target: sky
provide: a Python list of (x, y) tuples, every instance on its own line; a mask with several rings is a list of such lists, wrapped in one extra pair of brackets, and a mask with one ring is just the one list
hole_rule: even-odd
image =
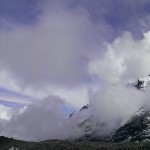
[[(149, 0), (67, 0), (0, 0), (0, 108), (0, 123), (0, 134), (20, 139), (31, 140), (43, 140), (49, 138), (59, 138), (78, 137), (82, 132), (76, 127), (78, 120), (63, 124), (64, 120), (68, 114), (76, 110), (89, 103), (92, 108), (97, 119), (102, 122), (104, 121), (108, 124), (114, 126), (116, 120), (122, 120), (122, 124), (126, 122), (138, 109), (144, 105), (149, 104), (148, 99), (148, 91), (144, 95), (132, 89), (126, 88), (126, 84), (131, 80), (135, 80), (139, 77), (147, 77), (150, 73), (150, 15), (150, 4)], [(128, 113), (126, 108), (129, 108)], [(35, 127), (36, 123), (39, 126)], [(59, 132), (63, 133), (60, 136)]]

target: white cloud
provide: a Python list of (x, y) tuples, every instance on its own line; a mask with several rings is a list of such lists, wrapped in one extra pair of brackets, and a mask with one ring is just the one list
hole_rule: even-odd
[(9, 120), (12, 116), (14, 112), (15, 111), (11, 108), (1, 105), (0, 106), (0, 119), (5, 120)]
[(75, 120), (73, 121), (67, 120), (63, 109), (66, 104), (63, 100), (56, 96), (51, 96), (47, 98), (36, 103), (30, 105), (24, 109), (21, 113), (17, 112), (13, 115), (11, 119), (6, 122), (4, 126), (1, 125), (1, 132), (0, 130), (1, 135), (4, 135), (9, 137), (13, 137), (18, 139), (31, 140), (36, 140), (34, 141), (49, 139), (64, 139), (73, 138), (81, 136), (82, 132), (82, 129), (78, 128)]
[(88, 87), (84, 86), (83, 87), (79, 87), (68, 89), (70, 88), (62, 88), (64, 87), (57, 88), (53, 94), (59, 95), (62, 98), (66, 100), (66, 102), (73, 106), (77, 108), (80, 108), (86, 104), (89, 103), (88, 98), (88, 94), (87, 96), (88, 91)]
[(142, 107), (141, 106), (145, 103), (145, 97), (144, 93), (140, 92), (133, 88), (133, 89), (128, 87), (120, 86), (108, 86), (110, 87), (106, 87), (96, 92), (93, 92), (89, 93), (89, 97), (91, 108), (92, 106), (99, 121), (112, 125), (116, 123), (118, 122), (116, 121), (121, 121), (121, 125), (127, 122), (130, 117), (138, 110)]
[(123, 36), (116, 39), (112, 44), (108, 44), (107, 47), (106, 51), (102, 57), (100, 56), (98, 60), (94, 60), (89, 63), (89, 71), (91, 74), (95, 74), (99, 76), (101, 78), (107, 81), (115, 82), (132, 79), (136, 79), (139, 77), (141, 77), (149, 75), (150, 71), (149, 67), (150, 63), (150, 41), (149, 43), (150, 36), (150, 32), (148, 32), (144, 34), (144, 38), (141, 40), (134, 40), (131, 35), (131, 34), (127, 32)]
[(100, 121), (105, 122), (110, 126), (111, 131), (116, 127), (119, 121), (121, 126), (128, 121), (131, 116), (143, 106), (148, 109), (150, 108), (149, 97), (149, 87), (145, 93), (128, 87), (124, 87), (130, 79), (136, 80), (140, 77), (147, 77), (150, 73), (150, 67), (149, 69), (150, 63), (150, 32), (144, 33), (144, 38), (140, 40), (135, 40), (129, 32), (125, 32), (123, 35), (115, 39), (113, 43), (106, 44), (106, 50), (98, 59), (92, 60), (89, 64), (88, 69), (89, 73), (98, 76), (103, 82), (103, 80), (108, 83), (100, 90), (94, 91), (90, 91), (89, 96), (90, 105), (92, 106), (95, 111), (95, 114)]
[(103, 79), (114, 82), (118, 82), (118, 81), (120, 77), (123, 73), (125, 71), (124, 60), (121, 58), (117, 58), (114, 53), (114, 51), (110, 50), (108, 50), (102, 58), (99, 58), (99, 60), (95, 60), (90, 62), (89, 65), (89, 73), (93, 74), (97, 74), (99, 76), (103, 78), (101, 79)]
[[(39, 15), (37, 22), (29, 26), (19, 26), (13, 23), (13, 25), (8, 20), (7, 23), (11, 25), (11, 29), (8, 30), (0, 29), (0, 83), (1, 87), (14, 91), (28, 95), (37, 99), (42, 99), (52, 94), (57, 94), (67, 99), (68, 102), (76, 107), (81, 107), (83, 103), (87, 103), (86, 86), (84, 89), (82, 84), (86, 75), (86, 63), (84, 59), (88, 54), (89, 48), (89, 44), (91, 36), (91, 28), (92, 24), (89, 17), (87, 12), (82, 9), (76, 10), (71, 10), (67, 8), (60, 4), (59, 6), (54, 5), (50, 9), (46, 9), (44, 4), (44, 10), (42, 10), (42, 14)], [(12, 99), (10, 96), (9, 100)]]
[(67, 10), (55, 10), (57, 11), (45, 14), (40, 17), (38, 22), (34, 25), (29, 27), (17, 27), (12, 30), (6, 30), (0, 31), (0, 56), (1, 68), (7, 70), (7, 69), (19, 79), (24, 80), (23, 84), (31, 84), (40, 86), (54, 82), (55, 83), (73, 83), (73, 84), (81, 82), (83, 77), (85, 73), (85, 69), (81, 62), (83, 55), (84, 51), (87, 49), (86, 44), (88, 40), (90, 32), (90, 22), (88, 16), (85, 14), (72, 12)]

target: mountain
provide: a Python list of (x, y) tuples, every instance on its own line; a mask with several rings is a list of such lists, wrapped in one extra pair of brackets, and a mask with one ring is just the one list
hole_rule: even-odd
[[(89, 104), (87, 104), (77, 111), (76, 111), (69, 115), (69, 119), (77, 119), (78, 121), (78, 126), (84, 130), (83, 135), (79, 138), (74, 141), (49, 140), (38, 142), (29, 142), (16, 140), (12, 138), (0, 137), (0, 150), (3, 149), (1, 150), (9, 149), (16, 146), (23, 150), (28, 150), (43, 149), (47, 150), (48, 149), (59, 149), (57, 150), (66, 149), (66, 150), (73, 149), (84, 150), (84, 149), (88, 150), (93, 149), (110, 149), (114, 150), (121, 149), (119, 150), (132, 149), (150, 149), (150, 146), (146, 142), (150, 142), (150, 110), (146, 110), (144, 107), (137, 111), (130, 119), (126, 124), (122, 126), (115, 132), (110, 136), (111, 132), (109, 135), (101, 136), (99, 136), (99, 133), (103, 133), (103, 131), (107, 129), (107, 124), (104, 122), (98, 122), (96, 118), (92, 115), (92, 110)], [(134, 87), (138, 89), (139, 90), (146, 90), (146, 88), (150, 81), (149, 76), (146, 78), (139, 78), (136, 82), (129, 85)], [(124, 144), (124, 142), (128, 142), (128, 141), (136, 143), (137, 144)], [(116, 143), (111, 143), (114, 142), (119, 142), (118, 144)], [(102, 142), (95, 142), (97, 141), (104, 141)], [(146, 143), (141, 143), (140, 143), (141, 141)], [(118, 125), (119, 127), (119, 123), (118, 121)], [(138, 82), (141, 81), (143, 82)], [(83, 141), (85, 142), (80, 142)]]
[(103, 142), (79, 142), (56, 140), (50, 140), (35, 142), (29, 142), (16, 140), (11, 138), (1, 137), (0, 138), (0, 150), (21, 150), (146, 150), (150, 149), (150, 145), (146, 143), (142, 144), (142, 143), (137, 144), (127, 143), (129, 144), (121, 143)]
[(144, 110), (146, 109), (142, 108), (137, 112), (136, 112), (134, 116), (123, 126), (118, 129), (112, 136), (113, 141), (116, 142), (129, 141), (134, 142), (149, 141), (150, 143), (150, 111), (146, 111)]
[[(143, 107), (141, 109), (134, 114), (126, 124), (118, 129), (112, 136), (112, 140), (115, 142), (129, 141), (134, 142), (150, 142), (150, 110), (148, 110)], [(137, 88), (139, 90), (145, 91), (149, 83), (150, 85), (150, 74), (148, 77), (144, 78), (139, 78), (136, 83), (128, 84), (129, 86), (133, 86)]]
[(84, 105), (79, 111), (76, 111), (69, 115), (70, 120), (71, 119), (73, 119), (77, 120), (78, 126), (80, 128), (83, 130), (83, 135), (80, 139), (80, 140), (84, 140), (82, 139), (86, 140), (93, 135), (97, 126), (97, 122), (95, 122), (95, 119), (94, 121), (92, 115), (89, 104), (86, 104), (88, 105)]
[(88, 140), (88, 141), (96, 138), (96, 134), (100, 128), (103, 128), (101, 127), (105, 124), (101, 123), (100, 123), (95, 119), (94, 118), (91, 111), (89, 104), (85, 105), (78, 111), (74, 112), (73, 113), (69, 115), (70, 119), (76, 119), (78, 122), (78, 127), (82, 129), (83, 131), (83, 135), (77, 140), (84, 141), (82, 140), (86, 141)]
[[(113, 133), (111, 132), (107, 132), (110, 134), (103, 134), (104, 131), (107, 131), (107, 127), (108, 125), (104, 122), (100, 122), (92, 115), (92, 111), (89, 104), (86, 105), (85, 105), (78, 111), (76, 111), (69, 115), (69, 116), (72, 120), (73, 118), (78, 120), (78, 126), (83, 129), (83, 136), (82, 136), (77, 140), (90, 141), (110, 141), (112, 140), (116, 142), (125, 141), (134, 141), (149, 140), (150, 138), (150, 111), (147, 111), (143, 108), (142, 108), (136, 112), (124, 126), (120, 127), (120, 125), (119, 121), (117, 122), (116, 123), (117, 127), (115, 128), (119, 129), (111, 136), (109, 135)], [(133, 87), (137, 89), (138, 90), (145, 91), (148, 85), (149, 83), (150, 85), (150, 74), (148, 77), (140, 78), (136, 81), (129, 82), (128, 85), (129, 87)]]
[[(111, 131), (109, 132), (108, 126), (105, 122), (101, 122), (97, 120), (94, 116), (91, 108), (89, 104), (86, 105), (85, 105), (78, 111), (76, 111), (69, 115), (69, 119), (73, 119), (77, 120), (78, 126), (81, 130), (82, 128), (83, 134), (80, 138), (76, 139), (76, 141), (110, 141), (110, 139), (109, 137), (112, 132)], [(106, 132), (106, 131), (108, 131), (107, 135)]]
[(147, 85), (150, 84), (150, 74), (148, 77), (140, 78), (139, 77), (137, 81), (129, 81), (128, 86), (135, 87), (139, 90), (144, 90), (142, 91), (146, 90)]

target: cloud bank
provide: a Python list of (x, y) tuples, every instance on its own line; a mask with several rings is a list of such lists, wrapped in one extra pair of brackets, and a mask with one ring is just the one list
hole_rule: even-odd
[(78, 122), (72, 121), (71, 121), (67, 118), (65, 118), (65, 115), (63, 110), (65, 106), (66, 105), (64, 101), (58, 97), (54, 96), (51, 96), (43, 100), (33, 104), (23, 109), (19, 112), (18, 111), (14, 113), (10, 120), (6, 121), (7, 120), (1, 120), (2, 123), (0, 127), (1, 129), (0, 134), (5, 136), (17, 138), (17, 139), (30, 140), (38, 141), (48, 139), (69, 139), (67, 138), (73, 139), (76, 137), (80, 137), (82, 134), (82, 129), (78, 128), (77, 123)]

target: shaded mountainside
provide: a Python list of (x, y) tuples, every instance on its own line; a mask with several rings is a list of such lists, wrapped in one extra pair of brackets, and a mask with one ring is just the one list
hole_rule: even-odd
[[(80, 110), (73, 113), (69, 115), (69, 118), (72, 119), (78, 120), (78, 127), (82, 129), (83, 131), (83, 135), (79, 138), (75, 140), (79, 141), (108, 141), (109, 135), (106, 135), (102, 134), (104, 131), (105, 130), (106, 132), (107, 126), (108, 125), (104, 122), (99, 122), (92, 114), (91, 108), (90, 108), (89, 104), (85, 105), (80, 109)], [(100, 133), (99, 135), (100, 132), (102, 136), (100, 136)]]
[[(129, 141), (134, 141), (132, 142), (138, 141), (136, 142), (145, 141), (149, 141), (150, 137), (150, 111), (145, 111), (144, 108), (140, 109), (125, 125), (119, 128), (120, 125), (119, 122), (116, 122), (117, 127), (115, 128), (119, 129), (111, 136), (109, 135), (111, 135), (113, 131), (107, 135), (103, 135), (102, 133), (104, 130), (107, 131), (107, 124), (104, 122), (98, 122), (93, 116), (89, 104), (88, 104), (84, 106), (78, 111), (76, 111), (68, 116), (71, 118), (79, 117), (78, 118), (79, 121), (78, 126), (83, 129), (84, 133), (78, 140), (81, 141), (110, 141), (112, 140), (116, 142)], [(145, 91), (147, 87), (150, 83), (150, 74), (148, 77), (140, 78), (137, 80), (129, 83), (128, 86), (131, 87), (135, 88), (138, 90)], [(99, 136), (102, 135), (104, 136)]]
[(140, 78), (139, 77), (137, 81), (130, 81), (128, 84), (128, 86), (134, 87), (138, 89), (138, 90), (142, 90), (145, 91), (147, 86), (148, 86), (149, 83), (150, 85), (150, 74), (148, 77)]
[(125, 143), (115, 143), (97, 142), (73, 142), (57, 140), (50, 140), (39, 142), (27, 142), (15, 140), (11, 138), (1, 137), (0, 138), (0, 150), (8, 150), (14, 146), (16, 145), (18, 148), (18, 150), (145, 150), (150, 149), (150, 145), (146, 143), (145, 144)]
[[(107, 130), (107, 124), (104, 122), (98, 122), (94, 117), (92, 114), (89, 103), (88, 104), (84, 106), (78, 111), (76, 111), (71, 114), (70, 113), (69, 119), (77, 119), (78, 121), (78, 126), (83, 129), (83, 136), (82, 136), (74, 141), (49, 140), (38, 142), (28, 142), (24, 141), (16, 140), (12, 138), (0, 137), (0, 150), (8, 150), (15, 146), (20, 150), (99, 150), (103, 149), (112, 150), (143, 150), (150, 149), (150, 144), (146, 143), (150, 141), (150, 111), (147, 111), (143, 108), (138, 111), (131, 119), (123, 126), (118, 129), (112, 136), (109, 136), (113, 133), (108, 134), (110, 135), (100, 137), (98, 133), (102, 133), (102, 132)], [(150, 76), (147, 77), (149, 78), (139, 78), (137, 82), (129, 85), (140, 90), (145, 90), (150, 81)], [(128, 141), (132, 142), (134, 143), (127, 143)]]
[[(126, 124), (118, 129), (112, 136), (112, 140), (115, 142), (122, 142), (126, 141), (135, 142), (150, 142), (150, 110), (146, 110), (144, 107), (142, 108), (134, 114)], [(139, 90), (145, 91), (148, 85), (149, 83), (150, 85), (150, 74), (148, 77), (144, 78), (140, 78), (135, 82), (131, 84), (128, 85), (131, 86), (135, 87)]]
[(150, 142), (150, 111), (145, 111), (143, 107), (142, 109), (138, 110), (140, 111), (136, 113), (125, 125), (121, 127), (116, 131), (112, 137), (114, 142), (128, 141), (135, 142), (142, 142), (140, 141), (146, 142)]

